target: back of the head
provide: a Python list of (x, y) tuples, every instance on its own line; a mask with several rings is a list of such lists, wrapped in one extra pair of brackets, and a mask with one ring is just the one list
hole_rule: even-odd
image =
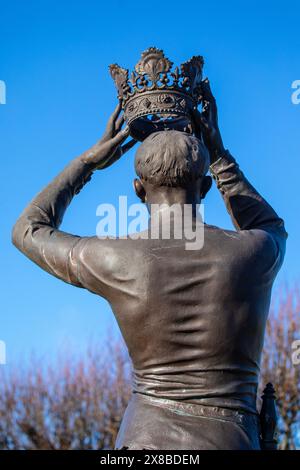
[(185, 187), (196, 181), (208, 171), (209, 163), (209, 155), (207, 150), (203, 143), (196, 137), (190, 134), (179, 131), (170, 130), (157, 132), (152, 134), (145, 139), (138, 149), (135, 158), (135, 169), (138, 176), (144, 181), (146, 181), (156, 186)]

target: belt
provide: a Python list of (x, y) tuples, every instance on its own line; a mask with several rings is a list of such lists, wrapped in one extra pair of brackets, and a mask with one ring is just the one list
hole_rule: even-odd
[(233, 421), (242, 425), (251, 418), (259, 424), (259, 418), (258, 414), (239, 410), (235, 410), (228, 408), (219, 407), (208, 405), (193, 404), (180, 401), (173, 400), (153, 397), (151, 396), (138, 393), (133, 394), (136, 398), (155, 406), (162, 408), (166, 408), (178, 414), (189, 416), (203, 417), (204, 418), (219, 419), (229, 421)]

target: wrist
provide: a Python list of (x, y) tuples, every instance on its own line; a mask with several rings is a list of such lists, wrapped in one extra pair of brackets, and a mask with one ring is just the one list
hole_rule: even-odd
[(226, 150), (224, 146), (222, 145), (218, 145), (220, 146), (216, 146), (210, 149), (209, 148), (210, 162), (213, 163), (219, 159), (225, 152)]
[(218, 128), (213, 130), (208, 139), (206, 139), (206, 144), (210, 157), (211, 163), (215, 162), (218, 159), (224, 154), (225, 150), (220, 132)]

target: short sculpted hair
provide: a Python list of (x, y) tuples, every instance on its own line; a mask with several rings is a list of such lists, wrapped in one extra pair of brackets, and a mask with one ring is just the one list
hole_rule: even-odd
[(181, 187), (185, 187), (207, 173), (209, 165), (209, 155), (207, 150), (203, 143), (196, 137), (190, 134), (180, 131), (170, 130), (153, 133), (144, 140), (136, 152), (135, 161), (135, 169), (137, 174), (141, 179), (157, 186)]

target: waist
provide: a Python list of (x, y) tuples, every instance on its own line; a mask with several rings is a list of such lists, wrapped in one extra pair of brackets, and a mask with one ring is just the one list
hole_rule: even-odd
[(252, 413), (256, 414), (256, 405), (258, 378), (256, 373), (241, 371), (242, 372), (225, 370), (207, 371), (197, 371), (192, 374), (189, 372), (177, 374), (173, 373), (147, 373), (134, 370), (134, 376), (133, 391), (140, 395), (155, 399), (176, 401), (183, 404), (213, 407), (217, 407)]
[(248, 450), (259, 449), (259, 422), (257, 414), (238, 411), (220, 407), (214, 407), (151, 397), (138, 393), (134, 393), (129, 402), (117, 437), (116, 448), (143, 449), (157, 449), (212, 450), (223, 449)]

